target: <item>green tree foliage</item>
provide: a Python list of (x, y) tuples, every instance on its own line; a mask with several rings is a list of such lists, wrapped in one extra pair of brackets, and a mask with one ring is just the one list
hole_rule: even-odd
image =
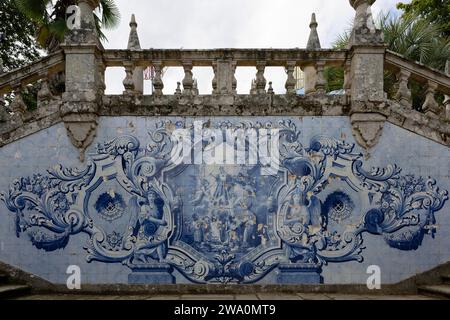
[[(65, 33), (67, 29), (65, 21), (65, 13), (68, 6), (76, 4), (77, 0), (15, 0), (16, 5), (23, 14), (35, 24), (36, 28), (36, 38), (39, 44), (48, 51), (52, 52), (59, 49), (59, 45), (62, 41)], [(120, 13), (114, 0), (100, 0), (100, 4), (95, 13), (95, 19), (99, 36), (103, 40), (107, 40), (102, 32), (102, 28), (111, 28), (116, 26), (120, 20)]]
[(30, 63), (41, 56), (38, 46), (33, 36), (35, 30), (33, 24), (20, 13), (14, 3), (14, 0), (0, 0), (0, 31), (3, 35), (3, 39), (0, 43), (0, 57), (3, 62), (4, 71), (8, 71)]
[[(3, 71), (7, 72), (31, 63), (42, 56), (43, 52), (34, 38), (35, 27), (18, 9), (13, 0), (2, 0), (0, 3), (0, 32), (1, 36), (0, 47), (0, 57), (3, 67)], [(28, 86), (22, 96), (28, 109), (31, 110), (36, 107), (36, 90)], [(15, 96), (8, 94), (5, 98), (7, 106), (11, 103)]]
[(426, 19), (434, 24), (439, 24), (442, 28), (442, 35), (445, 37), (450, 37), (450, 0), (414, 0), (410, 3), (398, 3), (397, 8), (404, 11), (405, 16), (426, 18)]

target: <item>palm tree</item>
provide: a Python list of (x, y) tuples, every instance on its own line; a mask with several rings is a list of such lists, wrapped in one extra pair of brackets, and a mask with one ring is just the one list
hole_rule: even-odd
[[(62, 41), (67, 30), (65, 19), (66, 8), (71, 5), (76, 4), (77, 0), (15, 0), (17, 8), (29, 19), (34, 23), (37, 29), (36, 37), (39, 44), (49, 52), (53, 52), (59, 49), (59, 45)], [(101, 40), (106, 40), (105, 36), (102, 32), (102, 27), (107, 29), (117, 26), (120, 20), (120, 13), (114, 0), (100, 0), (99, 8), (97, 8), (95, 15), (95, 19), (98, 33)]]
[[(396, 52), (411, 60), (417, 61), (430, 67), (443, 71), (447, 60), (450, 56), (450, 39), (442, 36), (442, 27), (425, 19), (409, 15), (397, 16), (393, 16), (389, 14), (381, 14), (376, 21), (377, 27), (383, 31), (385, 42), (389, 50)], [(343, 72), (341, 68), (328, 68), (325, 73), (327, 80), (331, 85), (328, 86), (330, 90), (343, 85)], [(423, 87), (411, 80), (410, 87), (412, 93), (413, 105), (415, 109), (420, 110), (422, 104), (424, 99)], [(395, 75), (389, 72), (385, 72), (385, 90), (390, 98), (395, 94)], [(348, 47), (351, 32), (350, 30), (339, 36), (333, 44), (333, 48), (340, 49)]]

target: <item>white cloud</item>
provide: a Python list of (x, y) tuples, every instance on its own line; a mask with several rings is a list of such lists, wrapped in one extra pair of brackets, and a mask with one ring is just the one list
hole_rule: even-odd
[[(136, 15), (141, 46), (143, 49), (152, 48), (285, 48), (305, 47), (308, 38), (311, 13), (315, 12), (319, 24), (318, 31), (323, 47), (330, 47), (336, 36), (347, 29), (353, 19), (354, 11), (347, 0), (278, 0), (166, 0), (162, 1), (150, 0), (115, 0), (121, 12), (122, 20), (120, 26), (113, 30), (107, 30), (105, 33), (109, 41), (104, 44), (106, 48), (126, 48), (129, 30), (128, 22), (132, 13)], [(125, 73), (120, 69), (109, 69), (107, 73), (107, 93), (121, 93), (123, 89), (122, 82)], [(211, 89), (212, 69), (199, 68), (194, 70), (194, 76), (199, 80), (200, 93), (209, 93)], [(182, 81), (183, 73), (181, 69), (168, 70), (164, 78), (165, 93), (170, 94), (174, 92), (177, 81)], [(266, 78), (273, 81), (275, 92), (283, 92), (285, 75), (281, 69), (275, 71), (269, 69), (266, 73)], [(248, 92), (254, 72), (246, 69), (238, 72), (238, 92)], [(398, 0), (377, 0), (373, 7), (374, 14), (394, 9)], [(151, 84), (146, 83), (146, 88)]]

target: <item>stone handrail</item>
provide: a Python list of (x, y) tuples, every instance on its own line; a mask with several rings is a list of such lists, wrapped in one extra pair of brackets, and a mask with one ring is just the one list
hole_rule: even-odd
[(11, 71), (0, 76), (0, 95), (6, 94), (12, 91), (18, 90), (22, 87), (41, 79), (45, 79), (54, 74), (64, 70), (65, 66), (65, 59), (63, 51), (58, 51), (36, 61), (31, 64)]
[[(422, 108), (425, 113), (430, 116), (437, 116), (445, 112), (445, 108), (441, 107), (435, 99), (435, 94), (439, 92), (447, 96), (450, 96), (450, 77), (441, 71), (431, 68), (418, 62), (412, 61), (397, 53), (387, 50), (385, 56), (385, 69), (395, 73), (398, 81), (398, 90), (394, 98), (403, 105), (407, 107), (412, 107), (412, 100), (411, 91), (409, 87), (409, 81), (412, 80), (416, 81), (424, 86), (425, 90), (426, 98)], [(448, 100), (447, 98), (444, 104), (448, 104)]]
[(132, 61), (135, 66), (148, 66), (153, 61), (161, 61), (165, 66), (172, 67), (183, 66), (183, 61), (188, 61), (192, 62), (193, 66), (213, 66), (214, 61), (231, 59), (236, 62), (237, 66), (256, 66), (257, 61), (264, 61), (266, 66), (285, 66), (287, 62), (294, 61), (299, 66), (313, 62), (323, 61), (329, 64), (341, 65), (347, 58), (347, 50), (338, 50), (328, 49), (310, 50), (296, 48), (292, 49), (215, 49), (207, 50), (171, 49), (152, 49), (130, 50), (105, 50), (103, 57), (106, 67), (123, 66), (125, 61)]

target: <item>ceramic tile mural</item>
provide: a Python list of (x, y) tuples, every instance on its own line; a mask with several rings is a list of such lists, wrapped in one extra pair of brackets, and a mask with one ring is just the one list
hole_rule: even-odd
[[(175, 118), (113, 117), (101, 119), (96, 144), (89, 149), (87, 161), (80, 164), (75, 158), (76, 152), (62, 136), (63, 127), (55, 127), (0, 149), (6, 174), (1, 177), (2, 199), (0, 221), (3, 226), (0, 240), (8, 247), (1, 251), (0, 259), (56, 282), (64, 282), (63, 265), (80, 264), (88, 283), (283, 283), (362, 283), (367, 260), (382, 265), (387, 281), (398, 281), (426, 267), (421, 261), (427, 257), (427, 246), (444, 247), (450, 227), (447, 204), (449, 184), (448, 148), (387, 124), (381, 142), (367, 159), (353, 142), (347, 117), (289, 119), (278, 117), (256, 118)], [(44, 144), (37, 164), (25, 166), (23, 170), (8, 158), (32, 163), (34, 157), (24, 154), (26, 144), (39, 144), (44, 133), (49, 138)], [(238, 130), (247, 134), (240, 150), (234, 139), (222, 139), (219, 149), (209, 150), (218, 140), (210, 132), (224, 136)], [(243, 162), (233, 156), (231, 161), (210, 161), (220, 148), (235, 155), (242, 150)], [(417, 268), (398, 271), (389, 261), (394, 253), (410, 266), (416, 262)], [(428, 260), (432, 266), (450, 257), (448, 248)], [(179, 129), (191, 143), (181, 149), (174, 134)], [(47, 268), (27, 260), (39, 255), (47, 260)], [(278, 157), (274, 163), (264, 162), (261, 151)], [(203, 120), (199, 139), (193, 122)], [(29, 258), (12, 254), (15, 249), (29, 253)], [(395, 149), (415, 143), (411, 148)], [(251, 149), (256, 140), (257, 150)], [(203, 155), (199, 162), (198, 151)], [(380, 252), (390, 253), (380, 257)], [(340, 269), (334, 265), (348, 266)]]

